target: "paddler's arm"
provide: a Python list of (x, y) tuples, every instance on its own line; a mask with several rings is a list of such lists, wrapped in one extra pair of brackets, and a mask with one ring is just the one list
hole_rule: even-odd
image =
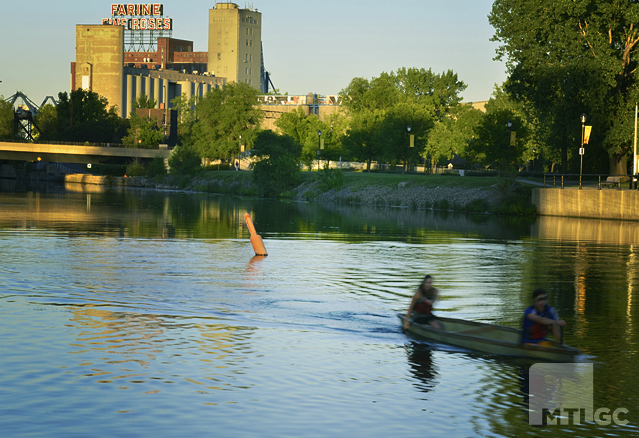
[(556, 325), (564, 327), (568, 324), (562, 319), (556, 320), (548, 318), (542, 317), (536, 314), (531, 313), (525, 316), (527, 317), (527, 318), (537, 323), (549, 326)]

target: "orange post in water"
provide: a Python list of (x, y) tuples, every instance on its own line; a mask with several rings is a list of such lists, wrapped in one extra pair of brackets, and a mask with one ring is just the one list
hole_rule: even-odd
[(257, 234), (254, 226), (250, 216), (247, 212), (244, 217), (250, 232), (251, 236), (250, 241), (252, 245), (256, 255), (261, 256), (266, 256), (268, 255), (263, 243), (262, 238)]

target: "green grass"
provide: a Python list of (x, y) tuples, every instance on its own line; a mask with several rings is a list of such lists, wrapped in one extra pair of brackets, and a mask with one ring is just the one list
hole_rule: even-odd
[[(375, 173), (359, 172), (343, 172), (343, 186), (350, 187), (353, 192), (366, 187), (376, 186), (397, 188), (400, 183), (405, 183), (405, 187), (421, 187), (426, 188), (447, 187), (471, 189), (476, 188), (485, 189), (496, 186), (504, 178), (492, 177), (483, 177), (439, 175)], [(214, 170), (202, 172), (198, 177), (202, 179), (214, 180), (224, 185), (229, 185), (234, 183), (253, 184), (252, 171), (236, 171), (224, 170), (218, 171)], [(303, 182), (309, 182), (317, 180), (318, 172), (303, 171), (301, 177)]]
[(405, 187), (421, 187), (425, 188), (446, 187), (465, 188), (469, 189), (474, 188), (488, 188), (495, 185), (499, 180), (499, 178), (493, 177), (466, 177), (443, 175), (398, 174), (369, 173), (361, 172), (345, 172), (344, 177), (345, 185), (357, 189), (363, 188), (368, 186), (397, 187), (401, 183), (406, 183)]

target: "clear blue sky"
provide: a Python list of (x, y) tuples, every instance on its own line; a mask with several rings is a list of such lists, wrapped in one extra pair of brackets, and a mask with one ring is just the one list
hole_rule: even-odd
[[(312, 92), (325, 95), (339, 93), (355, 77), (371, 78), (402, 67), (431, 68), (436, 74), (451, 69), (469, 86), (463, 94), (464, 101), (481, 101), (489, 98), (495, 84), (500, 84), (506, 79), (504, 63), (494, 61), (496, 44), (489, 41), (494, 31), (486, 19), (492, 5), (492, 0), (400, 0), (396, 1), (328, 0), (311, 2), (287, 0), (257, 0), (252, 2), (235, 2), (241, 7), (252, 6), (263, 14), (262, 37), (266, 67), (276, 88), (293, 95)], [(6, 98), (18, 91), (23, 92), (39, 105), (46, 96), (70, 89), (70, 62), (75, 61), (75, 24), (98, 24), (110, 15), (110, 2), (69, 0), (51, 1), (35, 0), (26, 2), (8, 1), (2, 4), (3, 23), (0, 29), (0, 94)], [(189, 1), (165, 0), (163, 13), (174, 20), (173, 37), (194, 41), (194, 51), (208, 51), (208, 11), (216, 1), (193, 0)]]

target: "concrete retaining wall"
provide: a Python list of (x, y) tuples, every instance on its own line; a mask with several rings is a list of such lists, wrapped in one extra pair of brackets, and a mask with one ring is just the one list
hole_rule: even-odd
[(626, 220), (639, 220), (639, 191), (633, 190), (604, 189), (600, 190), (592, 189), (577, 189), (542, 188), (533, 190), (532, 202), (537, 208), (538, 214), (548, 216), (555, 216)]

